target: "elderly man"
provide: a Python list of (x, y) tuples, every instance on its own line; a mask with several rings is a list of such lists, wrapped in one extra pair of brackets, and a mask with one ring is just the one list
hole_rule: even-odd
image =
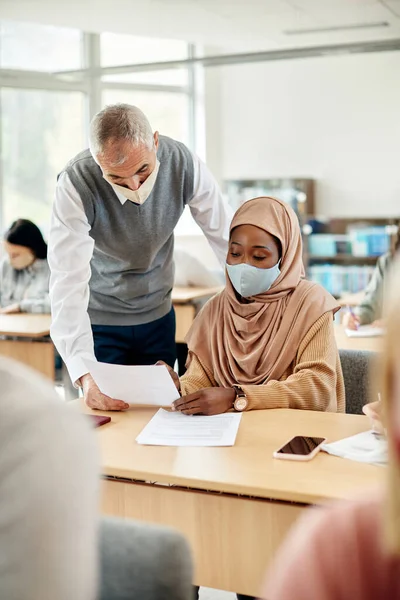
[(174, 229), (186, 205), (190, 207), (192, 213), (221, 262), (225, 261), (231, 212), (206, 166), (181, 143), (154, 132), (142, 111), (131, 105), (120, 104), (107, 107), (93, 118), (90, 130), (90, 149), (80, 153), (67, 164), (58, 179), (50, 233), (48, 258), (51, 270), (50, 291), (53, 319), (51, 335), (58, 350), (67, 365), (72, 381), (82, 386), (87, 404), (93, 408), (108, 410), (119, 410), (127, 408), (126, 404), (101, 393), (88, 371), (84, 359), (120, 364), (151, 364), (160, 359), (172, 366), (176, 357), (175, 334), (175, 317), (171, 302), (174, 273), (173, 257)]

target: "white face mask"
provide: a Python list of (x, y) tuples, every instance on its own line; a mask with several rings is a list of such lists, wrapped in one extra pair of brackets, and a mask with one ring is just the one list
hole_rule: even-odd
[(31, 251), (27, 249), (27, 251), (20, 255), (9, 259), (11, 266), (16, 270), (22, 270), (32, 265), (35, 260), (35, 256)]
[(155, 166), (151, 174), (147, 178), (140, 186), (137, 190), (134, 191), (128, 188), (119, 185), (112, 182), (103, 174), (103, 178), (112, 186), (114, 190), (119, 192), (126, 198), (134, 203), (138, 205), (142, 205), (150, 195), (153, 189), (158, 174), (160, 163), (157, 159)]
[(269, 290), (280, 274), (280, 270), (279, 268), (280, 260), (276, 265), (267, 269), (258, 268), (246, 263), (243, 263), (235, 265), (230, 265), (226, 263), (226, 267), (228, 274), (233, 286), (240, 296), (245, 298), (263, 293)]

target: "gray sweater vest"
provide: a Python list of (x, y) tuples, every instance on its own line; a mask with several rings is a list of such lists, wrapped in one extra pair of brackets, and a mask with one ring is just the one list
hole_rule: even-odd
[(194, 169), (192, 155), (184, 145), (161, 135), (157, 156), (161, 166), (152, 192), (143, 205), (138, 206), (128, 200), (122, 205), (110, 185), (103, 178), (101, 169), (94, 160), (89, 150), (83, 151), (70, 161), (64, 169), (81, 198), (88, 221), (91, 227), (90, 234), (94, 241), (94, 253), (91, 261), (90, 296), (88, 312), (93, 325), (135, 325), (153, 321), (166, 315), (171, 308), (171, 293), (174, 276), (173, 251), (174, 245), (174, 230), (187, 202), (193, 197), (194, 181)]

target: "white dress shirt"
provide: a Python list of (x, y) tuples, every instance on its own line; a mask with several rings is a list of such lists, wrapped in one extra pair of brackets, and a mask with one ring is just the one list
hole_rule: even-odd
[[(83, 359), (95, 360), (93, 338), (89, 316), (87, 312), (90, 292), (89, 281), (91, 274), (90, 264), (94, 247), (94, 241), (89, 234), (90, 228), (81, 199), (65, 171), (58, 180), (50, 230), (48, 260), (51, 269), (50, 288), (50, 295), (52, 307), (52, 317), (51, 336), (60, 354), (67, 366), (72, 381), (76, 382), (80, 377), (88, 372)], [(217, 183), (207, 167), (196, 155), (192, 155), (194, 166), (194, 194), (188, 205), (195, 220), (203, 231), (221, 264), (225, 264), (228, 245), (229, 229), (233, 214), (232, 209), (223, 198)], [(122, 205), (128, 200), (119, 193), (115, 192)]]

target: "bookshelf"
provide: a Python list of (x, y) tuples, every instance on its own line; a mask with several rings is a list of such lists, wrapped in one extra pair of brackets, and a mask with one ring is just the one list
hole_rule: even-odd
[(317, 220), (314, 216), (309, 216), (306, 228), (307, 235), (303, 237), (305, 249), (305, 263), (308, 277), (324, 286), (334, 295), (338, 297), (344, 294), (361, 292), (367, 286), (379, 256), (394, 248), (398, 234), (398, 219), (394, 217), (382, 218), (364, 218), (360, 217)]
[(375, 265), (377, 259), (377, 255), (369, 256), (356, 256), (349, 254), (338, 254), (334, 256), (319, 256), (314, 255), (312, 256), (308, 255), (308, 263), (316, 264), (321, 263), (329, 262), (333, 264), (370, 264)]
[(308, 278), (318, 281), (334, 295), (338, 297), (344, 294), (357, 293), (365, 289), (374, 270), (378, 257), (390, 249), (393, 250), (397, 240), (399, 217), (375, 218), (352, 217), (348, 218), (316, 218), (315, 213), (315, 180), (308, 178), (285, 177), (225, 180), (225, 191), (234, 210), (247, 200), (263, 195), (276, 197), (289, 203), (298, 216), (303, 235), (303, 260)]

